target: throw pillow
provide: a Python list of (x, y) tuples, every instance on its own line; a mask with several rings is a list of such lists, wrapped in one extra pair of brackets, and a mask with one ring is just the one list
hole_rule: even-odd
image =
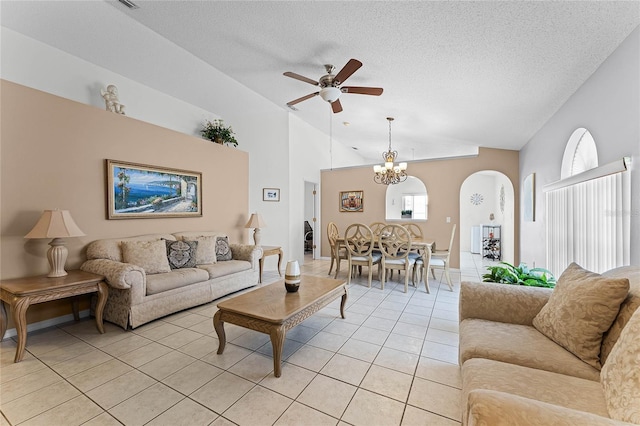
[(216, 263), (216, 237), (212, 236), (202, 236), (193, 239), (198, 243), (198, 247), (196, 253), (196, 264), (199, 265), (212, 264)]
[(130, 263), (138, 266), (144, 269), (146, 274), (153, 274), (170, 272), (171, 270), (168, 262), (165, 242), (161, 240), (155, 240), (153, 241), (122, 241), (121, 245), (123, 260), (126, 263)]
[(166, 252), (169, 264), (171, 269), (192, 268), (196, 266), (196, 256), (198, 245), (198, 241), (177, 241), (165, 240), (166, 246)]
[(625, 278), (608, 278), (596, 273), (585, 270), (575, 263), (571, 263), (561, 275), (548, 302), (533, 320), (533, 326), (543, 334), (595, 368), (600, 369), (601, 365), (599, 356), (603, 333), (608, 330), (618, 314), (620, 305), (627, 295), (629, 290), (629, 281)]
[(217, 237), (216, 244), (216, 255), (217, 261), (227, 261), (232, 259), (232, 253), (228, 241), (228, 237)]
[(640, 337), (640, 309), (638, 309), (621, 332), (619, 339), (613, 347), (601, 372), (601, 381), (609, 414), (613, 419), (640, 425)]

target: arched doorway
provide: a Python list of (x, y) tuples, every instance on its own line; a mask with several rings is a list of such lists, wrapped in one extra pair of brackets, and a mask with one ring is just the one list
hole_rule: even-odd
[[(460, 187), (460, 250), (462, 259), (464, 254), (479, 255), (487, 263), (499, 260), (513, 263), (515, 258), (515, 196), (513, 184), (507, 176), (502, 173), (491, 170), (477, 172), (467, 177)], [(484, 230), (493, 233), (492, 238), (498, 240), (500, 252), (498, 257), (495, 249), (492, 257), (483, 257), (488, 253), (484, 251), (483, 242), (483, 225), (501, 226), (499, 233), (495, 230)]]

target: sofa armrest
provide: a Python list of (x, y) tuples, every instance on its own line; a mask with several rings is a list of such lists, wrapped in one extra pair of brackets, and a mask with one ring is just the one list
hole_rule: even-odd
[(547, 302), (553, 290), (546, 288), (482, 282), (462, 282), (460, 293), (460, 321), (469, 318), (473, 318), (515, 324), (532, 325), (533, 319)]
[(123, 289), (130, 289), (132, 285), (139, 284), (146, 287), (146, 277), (144, 269), (136, 265), (114, 261), (107, 259), (95, 259), (84, 262), (81, 267), (81, 270), (105, 276), (107, 283), (114, 288)]
[(589, 413), (567, 408), (535, 400), (502, 392), (490, 390), (474, 390), (469, 393), (467, 404), (467, 426), (524, 426), (543, 425), (566, 426), (586, 425), (595, 426), (619, 426), (632, 424)]
[(249, 261), (251, 264), (253, 269), (257, 269), (259, 265), (259, 261), (262, 256), (263, 252), (261, 246), (241, 244), (229, 244), (232, 252), (232, 258), (236, 260), (242, 260)]

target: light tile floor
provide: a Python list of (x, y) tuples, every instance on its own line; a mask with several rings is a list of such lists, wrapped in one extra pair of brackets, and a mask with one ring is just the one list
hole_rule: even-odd
[[(403, 284), (393, 281), (381, 291), (375, 278), (371, 289), (367, 288), (365, 274), (351, 282), (344, 321), (339, 314), (339, 301), (334, 302), (289, 332), (285, 343), (282, 377), (274, 378), (269, 338), (265, 335), (229, 324), (225, 325), (228, 341), (224, 354), (216, 355), (218, 341), (211, 322), (217, 301), (178, 313), (128, 331), (105, 322), (106, 334), (99, 335), (91, 318), (29, 333), (24, 361), (13, 364), (16, 342), (6, 338), (0, 345), (0, 425), (217, 425), (455, 425), (460, 423), (460, 376), (457, 364), (458, 346), (458, 304), (460, 279), (477, 281), (484, 272), (481, 256), (463, 252), (460, 271), (452, 271), (454, 291), (450, 292), (439, 270), (430, 280), (431, 294), (427, 294), (423, 285), (403, 293)], [(306, 261), (302, 269), (304, 274), (327, 276), (329, 262), (325, 260)], [(277, 272), (265, 271), (264, 284), (278, 280)]]

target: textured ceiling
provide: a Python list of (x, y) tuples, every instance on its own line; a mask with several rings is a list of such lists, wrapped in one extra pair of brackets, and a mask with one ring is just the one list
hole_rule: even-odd
[[(337, 2), (315, 1), (275, 2), (215, 1), (137, 1), (141, 8), (131, 11), (115, 1), (110, 5), (285, 109), (287, 102), (318, 90), (310, 85), (281, 75), (289, 70), (315, 80), (325, 74), (323, 64), (334, 64), (338, 70), (352, 57), (365, 64), (347, 80), (347, 85), (384, 87), (381, 97), (347, 94), (340, 96), (344, 111), (333, 116), (333, 136), (338, 141), (357, 148), (363, 157), (376, 161), (389, 142), (387, 116), (393, 116), (393, 148), (400, 152), (400, 161), (454, 155), (473, 145), (519, 150), (640, 23), (640, 3), (633, 1), (434, 2), (364, 1)], [(90, 58), (96, 47), (78, 36), (94, 26), (96, 2), (3, 2), (3, 25), (84, 58)], [(323, 131), (329, 133), (329, 105), (317, 97), (296, 105), (296, 116)], [(123, 46), (115, 44), (97, 47), (116, 61)], [(56, 31), (57, 23), (72, 21), (78, 31)], [(118, 34), (118, 40), (126, 40), (128, 34)]]

